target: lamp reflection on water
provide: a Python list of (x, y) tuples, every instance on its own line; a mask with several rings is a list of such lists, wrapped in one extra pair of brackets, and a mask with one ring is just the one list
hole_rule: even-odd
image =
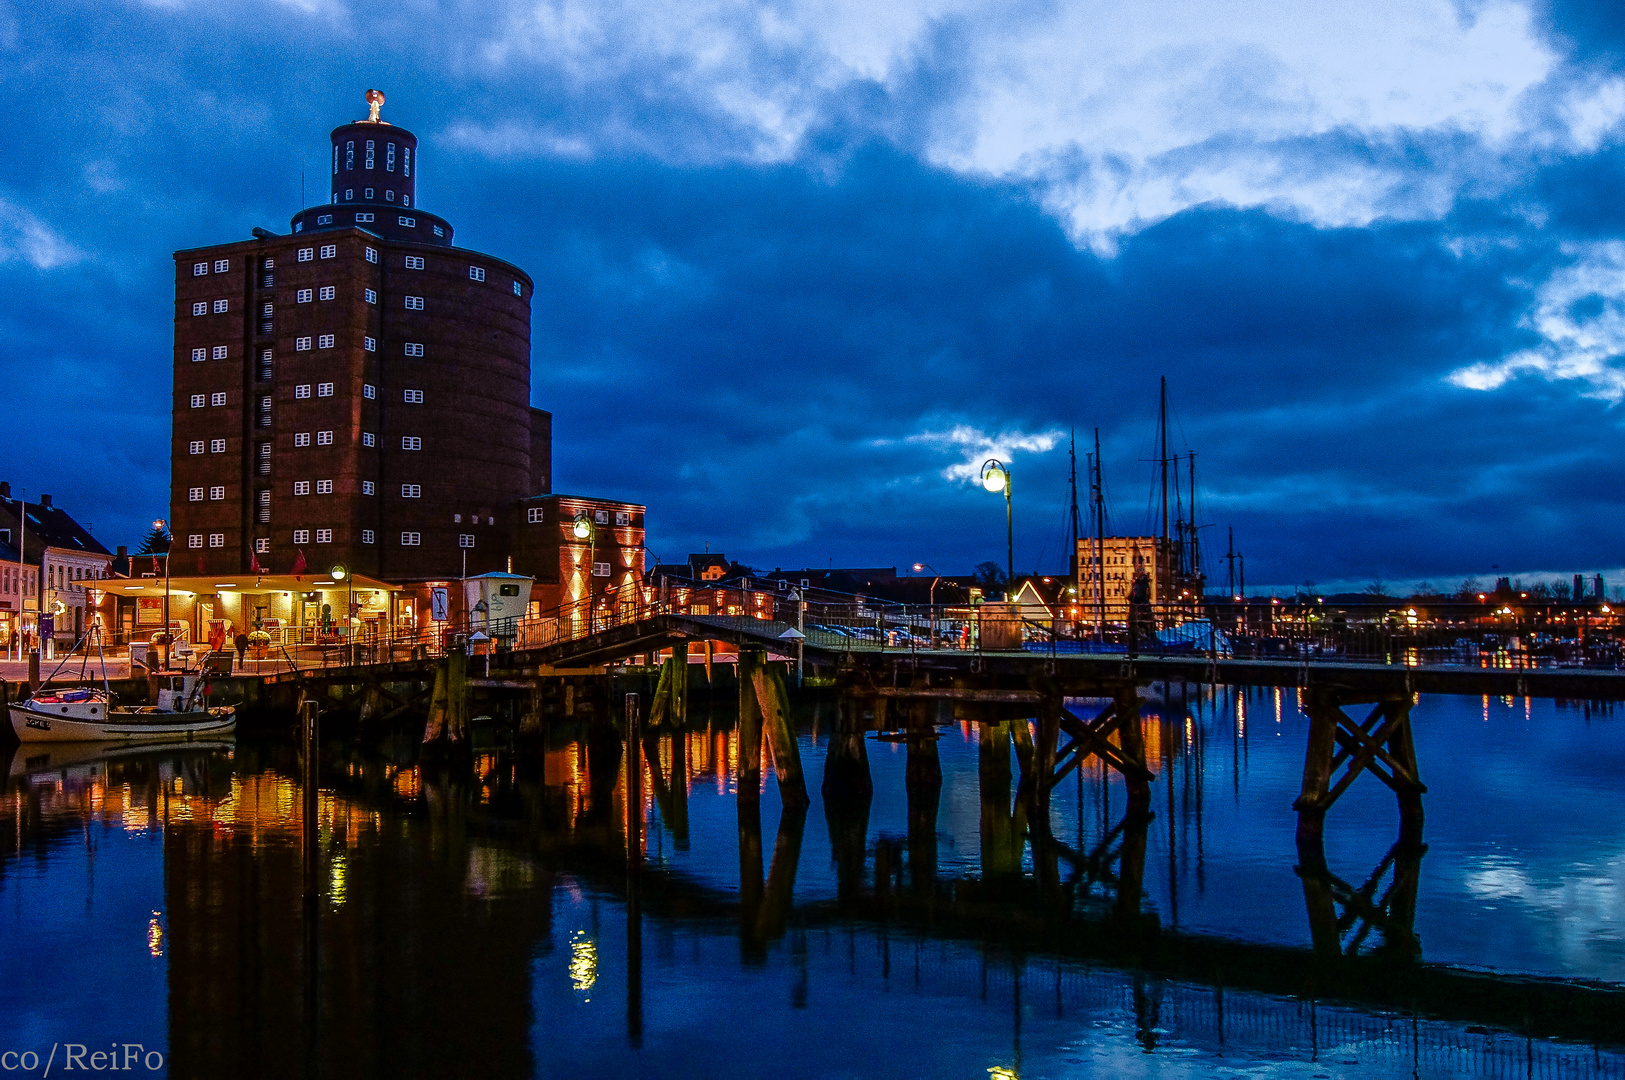
[[(598, 960), (595, 941), (588, 937), (586, 931), (577, 931), (571, 942), (571, 953), (568, 968), (574, 991), (587, 995), (596, 982)], [(589, 996), (582, 1000), (591, 1001)]]

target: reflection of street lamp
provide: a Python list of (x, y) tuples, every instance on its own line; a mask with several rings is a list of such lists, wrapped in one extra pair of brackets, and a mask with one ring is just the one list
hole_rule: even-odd
[(1005, 494), (1007, 511), (1007, 568), (1006, 599), (1008, 599), (1013, 583), (1013, 521), (1011, 501), (1011, 493), (1012, 481), (1009, 467), (997, 459), (990, 458), (981, 466), (980, 479), (985, 489), (995, 494), (1001, 491)]
[[(169, 666), (169, 660), (173, 646), (170, 622), (170, 586), (173, 539), (171, 536), (165, 547), (165, 590), (163, 610), (163, 624), (164, 664), (166, 670)], [(164, 519), (154, 519), (153, 528), (159, 532), (161, 539), (165, 532), (167, 523)]]

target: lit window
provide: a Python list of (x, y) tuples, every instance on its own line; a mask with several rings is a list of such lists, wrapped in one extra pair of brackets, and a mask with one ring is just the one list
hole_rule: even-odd
[(192, 307), (192, 314), (195, 316), (201, 316), (208, 313), (208, 306), (207, 302), (195, 302)]
[(516, 280), (512, 283), (513, 294), (516, 296), (521, 296), (523, 295), (521, 283)]
[(205, 494), (205, 489), (200, 486), (198, 487), (192, 487), (188, 489), (188, 501), (195, 502), (200, 502), (204, 500)]
[(421, 485), (413, 484), (403, 484), (401, 488), (401, 496), (404, 498), (417, 498), (421, 497)]
[(319, 299), (326, 301), (330, 301), (336, 299), (336, 287), (332, 286), (322, 286), (319, 292)]
[(193, 272), (194, 276), (202, 276), (207, 275), (209, 271), (209, 267), (207, 262), (198, 262), (193, 265)]
[(228, 272), (230, 267), (229, 260), (216, 260), (213, 266), (214, 272), (219, 273)]
[(269, 506), (271, 502), (271, 493), (270, 489), (260, 489), (257, 493), (257, 498), (259, 506)]
[(366, 261), (376, 264), (378, 261), (378, 254), (377, 250), (371, 247), (366, 247), (364, 252)]
[(228, 355), (229, 346), (214, 346), (212, 352), (212, 358), (218, 360), (226, 359)]
[(188, 548), (193, 549), (201, 549), (203, 546), (204, 534), (189, 534), (188, 539)]
[(595, 524), (608, 524), (608, 511), (604, 510), (596, 510), (593, 515)]
[(424, 259), (420, 256), (409, 256), (405, 256), (405, 268), (410, 269), (421, 270), (425, 268)]
[(274, 305), (269, 302), (263, 304), (262, 309), (262, 316), (269, 319), (274, 313)]
[(370, 288), (364, 289), (364, 297), (366, 302), (370, 304), (377, 304), (377, 292)]
[(326, 214), (324, 215), (319, 215), (317, 220), (319, 224), (332, 224), (332, 214)]
[(206, 395), (202, 394), (195, 394), (190, 396), (190, 407), (195, 408), (201, 408), (205, 406), (206, 399)]
[(310, 446), (311, 440), (310, 432), (300, 432), (294, 434), (294, 447), (306, 447)]
[(211, 548), (224, 548), (225, 538), (223, 533), (209, 534), (208, 546)]
[(420, 437), (410, 436), (403, 436), (401, 446), (402, 450), (414, 451), (421, 450), (422, 446), (422, 441)]
[(333, 444), (333, 431), (328, 430), (326, 431), (320, 431), (316, 432), (316, 445), (321, 446)]
[(297, 257), (297, 261), (302, 262), (311, 261), (314, 256), (314, 248), (303, 248), (298, 250)]
[(210, 453), (223, 453), (226, 449), (226, 439), (214, 439), (210, 441)]
[(402, 198), (402, 202), (404, 206), (409, 207), (411, 206), (411, 195), (403, 193)]
[(461, 513), (455, 513), (453, 516), (454, 523), (461, 523), (463, 516)]
[(440, 237), (444, 237), (444, 230), (440, 225), (435, 225), (432, 227), (434, 236)]
[(367, 223), (372, 223), (374, 220), (374, 214), (369, 212), (358, 212), (355, 217), (357, 224)]
[(311, 397), (311, 384), (300, 384), (294, 387), (294, 397), (297, 399), (307, 399)]
[(406, 296), (404, 299), (406, 309), (420, 311), (424, 310), (424, 298), (415, 296)]
[(594, 562), (592, 572), (594, 577), (609, 577), (611, 573), (610, 563), (606, 562)]
[(540, 523), (544, 521), (544, 509), (541, 507), (531, 507), (528, 511), (528, 523)]
[(404, 391), (404, 403), (423, 403), (424, 399), (424, 395), (422, 390), (408, 389)]
[(305, 529), (297, 529), (293, 531), (293, 544), (298, 545), (309, 543), (309, 530)]
[(296, 291), (296, 303), (305, 303), (310, 302), (313, 298), (313, 290), (307, 288)]
[(317, 385), (317, 397), (333, 397), (335, 384), (331, 382), (326, 382)]
[(377, 345), (376, 338), (370, 337), (364, 337), (364, 350), (367, 351), (372, 352), (376, 351)]
[(373, 544), (375, 541), (375, 534), (373, 530), (367, 529), (361, 530), (361, 539), (363, 544)]
[(305, 496), (310, 494), (310, 481), (295, 481), (293, 484), (293, 495), (298, 496)]
[(207, 359), (208, 351), (206, 348), (195, 348), (191, 350), (191, 360), (194, 362), (199, 362)]
[(316, 480), (315, 494), (332, 494), (333, 490), (333, 480)]
[(398, 222), (401, 226), (408, 227), (415, 227), (416, 222), (414, 217), (402, 216), (398, 216)]
[(210, 395), (210, 405), (217, 407), (227, 405), (227, 395), (223, 392), (217, 392)]
[(376, 398), (376, 387), (371, 384), (363, 384), (363, 395), (364, 399), (371, 400)]
[(376, 437), (374, 433), (370, 432), (362, 432), (362, 446), (370, 448), (376, 446)]
[(631, 526), (631, 514), (628, 512), (615, 512), (615, 524), (618, 526)]
[(309, 351), (312, 346), (312, 338), (308, 336), (297, 337), (295, 347), (297, 351)]
[(401, 535), (401, 542), (402, 546), (419, 546), (421, 543), (421, 534), (417, 532), (403, 532)]
[(420, 357), (424, 356), (424, 346), (420, 343), (414, 343), (408, 342), (404, 344), (404, 355), (415, 357)]
[(269, 553), (269, 538), (256, 538), (255, 543), (255, 552), (261, 554)]
[(220, 501), (225, 499), (225, 494), (226, 488), (222, 485), (217, 485), (209, 487), (209, 499), (212, 501)]
[(317, 529), (315, 539), (318, 544), (331, 543), (333, 538), (333, 529)]
[(373, 495), (375, 492), (375, 486), (373, 481), (365, 480), (361, 484), (361, 490), (363, 495)]
[(473, 534), (459, 534), (459, 544), (460, 548), (471, 549), (475, 547), (475, 538)]
[(335, 343), (335, 336), (332, 334), (325, 334), (319, 336), (318, 347), (323, 349), (332, 348)]
[(322, 245), (320, 252), (320, 257), (324, 259), (333, 258), (336, 254), (336, 245)]

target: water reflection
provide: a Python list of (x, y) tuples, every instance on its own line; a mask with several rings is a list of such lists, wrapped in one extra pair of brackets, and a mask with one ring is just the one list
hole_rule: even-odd
[[(1503, 1025), (1582, 1039), (1622, 1012), (1611, 992), (1496, 990), (1481, 979), (1436, 968), (1429, 926), (1484, 917), (1437, 882), (1504, 903), (1524, 895), (1509, 861), (1470, 863), (1468, 832), (1442, 793), (1429, 806), (1433, 848), (1382, 843), (1393, 838), (1393, 797), (1352, 791), (1321, 847), (1295, 849), (1288, 805), (1302, 743), (1248, 731), (1261, 703), (1286, 735), (1301, 731), (1290, 693), (1265, 700), (1173, 690), (1147, 703), (1146, 754), (1156, 773), (1153, 814), (1129, 813), (1122, 785), (1089, 761), (1037, 817), (1018, 782), (1033, 733), (1025, 720), (956, 724), (944, 713), (893, 715), (897, 741), (876, 741), (857, 702), (799, 701), (802, 759), (825, 762), (819, 806), (781, 805), (769, 745), (744, 754), (729, 711), (696, 707), (689, 731), (647, 733), (634, 756), (610, 727), (555, 727), (536, 755), (490, 746), (464, 767), (420, 765), (410, 751), (325, 745), (313, 819), (320, 905), (304, 906), (301, 840), (307, 823), (297, 748), (273, 742), (72, 757), (12, 754), (4, 803), (11, 843), (0, 871), (7, 969), (49, 956), (50, 922), (16, 915), (27, 852), (43, 887), (67, 879), (73, 851), (96, 864), (86, 889), (108, 882), (109, 844), (157, 843), (157, 863), (122, 865), (113, 879), (155, 882), (161, 902), (136, 907), (128, 946), (163, 971), (166, 1043), (175, 1075), (522, 1074), (637, 1071), (631, 1054), (660, 1052), (663, 1072), (713, 1071), (720, 1054), (746, 1072), (862, 1072), (906, 1046), (918, 1071), (1022, 1075), (1128, 1068), (1149, 1052), (1171, 1073), (1299, 1060), (1376, 1073), (1484, 1070), (1513, 1058), (1620, 1071), (1610, 1050), (1512, 1038)], [(1476, 698), (1454, 722), (1481, 724)], [(1422, 768), (1451, 772), (1422, 746)], [(1501, 912), (1503, 934), (1525, 926)]]

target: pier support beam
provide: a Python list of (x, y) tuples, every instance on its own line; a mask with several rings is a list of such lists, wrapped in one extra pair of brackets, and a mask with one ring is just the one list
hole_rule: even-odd
[(1414, 845), (1420, 843), (1423, 821), (1421, 797), (1427, 790), (1418, 778), (1416, 757), (1410, 730), (1411, 696), (1405, 695), (1376, 701), (1364, 721), (1356, 723), (1342, 711), (1344, 704), (1333, 691), (1307, 690), (1303, 706), (1310, 720), (1301, 793), (1293, 805), (1298, 814), (1297, 838), (1300, 848), (1321, 843), (1326, 813), (1362, 772), (1369, 772), (1396, 793), (1400, 812), (1400, 843)]
[(866, 800), (871, 797), (873, 788), (867, 753), (862, 701), (844, 694), (838, 701), (836, 727), (829, 740), (822, 789), (825, 799), (861, 797)]
[(740, 800), (758, 802), (760, 797), (763, 718), (751, 673), (755, 664), (760, 662), (751, 650), (740, 649), (738, 665), (738, 759), (736, 797)]
[(742, 696), (747, 684), (754, 693), (776, 772), (782, 805), (805, 807), (811, 803), (806, 788), (800, 755), (791, 719), (788, 694), (781, 665), (767, 665), (764, 652), (760, 650), (741, 650), (739, 657)]

